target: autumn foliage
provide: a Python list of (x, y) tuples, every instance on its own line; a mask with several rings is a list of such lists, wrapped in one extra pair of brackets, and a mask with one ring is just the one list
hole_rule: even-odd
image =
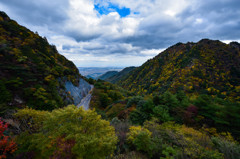
[(0, 122), (0, 159), (2, 159), (7, 158), (7, 154), (11, 154), (15, 152), (17, 148), (17, 146), (13, 139), (11, 139), (11, 137), (5, 135), (4, 133), (7, 129), (8, 128), (8, 124), (4, 123), (1, 119)]

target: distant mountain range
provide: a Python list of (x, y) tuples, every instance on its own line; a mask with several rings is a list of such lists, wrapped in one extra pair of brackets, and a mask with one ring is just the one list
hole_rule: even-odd
[(95, 79), (100, 76), (109, 71), (120, 71), (124, 68), (120, 67), (78, 67), (80, 73), (84, 76), (88, 78), (92, 78)]
[(116, 84), (114, 83), (117, 83), (119, 81), (124, 80), (127, 75), (131, 73), (131, 71), (132, 71), (137, 67), (132, 66), (131, 67), (127, 67), (122, 70), (119, 72), (113, 71), (109, 71), (104, 74), (98, 78), (109, 82)]
[(109, 78), (113, 77), (114, 76), (120, 72), (117, 71), (109, 71), (107, 72), (102, 75), (98, 77), (97, 78), (97, 79), (106, 80)]

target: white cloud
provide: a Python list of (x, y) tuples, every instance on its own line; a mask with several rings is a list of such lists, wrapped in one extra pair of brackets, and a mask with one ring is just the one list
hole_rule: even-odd
[(223, 42), (227, 44), (230, 44), (228, 43), (235, 41), (233, 42), (237, 42), (240, 43), (240, 39), (236, 40), (220, 40)]
[(151, 56), (155, 56), (165, 50), (166, 49), (152, 49), (148, 50), (145, 50), (141, 51), (141, 54)]
[[(239, 21), (240, 23), (239, 10), (240, 1), (236, 0), (213, 0), (209, 1), (187, 0), (104, 0), (60, 0), (56, 1), (42, 0), (35, 1), (23, 0), (6, 0), (0, 2), (0, 10), (6, 11), (11, 17), (32, 30), (37, 32), (42, 36), (46, 36), (51, 44), (55, 44), (60, 53), (72, 60), (79, 66), (119, 66), (140, 65), (148, 59), (153, 57), (166, 48), (178, 42), (197, 41), (203, 38), (208, 38), (219, 39), (225, 42), (239, 39), (240, 31)], [(120, 7), (130, 8), (131, 12), (128, 16), (123, 18), (114, 10), (106, 15), (100, 15), (94, 8), (94, 3), (101, 3), (101, 5), (106, 7), (111, 3)]]

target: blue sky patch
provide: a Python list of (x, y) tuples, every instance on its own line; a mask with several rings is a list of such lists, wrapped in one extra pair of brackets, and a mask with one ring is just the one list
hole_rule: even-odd
[(100, 4), (101, 3), (94, 4), (94, 8), (97, 12), (98, 11), (99, 14), (102, 15), (104, 14), (105, 15), (109, 14), (111, 12), (118, 12), (118, 13), (122, 19), (122, 17), (124, 17), (128, 16), (131, 12), (130, 8), (123, 7), (121, 8), (117, 5), (113, 4), (109, 2), (108, 3), (107, 7), (105, 4), (105, 6)]

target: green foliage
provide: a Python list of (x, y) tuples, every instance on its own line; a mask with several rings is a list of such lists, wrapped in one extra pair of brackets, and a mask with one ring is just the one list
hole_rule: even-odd
[(106, 93), (101, 93), (99, 94), (100, 98), (100, 103), (102, 108), (106, 108), (111, 102), (111, 97), (110, 99)]
[(24, 146), (19, 148), (23, 151), (26, 150), (30, 151), (34, 151), (38, 157), (45, 158), (53, 157), (57, 154), (61, 156), (61, 157), (66, 156), (71, 152), (71, 156), (74, 156), (78, 158), (104, 158), (112, 153), (113, 153), (117, 139), (114, 132), (114, 128), (110, 126), (109, 122), (101, 119), (101, 117), (94, 111), (90, 110), (86, 111), (81, 108), (77, 108), (74, 106), (69, 106), (62, 109), (57, 109), (49, 113), (28, 109), (19, 110), (16, 116), (22, 120), (26, 120), (25, 116), (31, 116), (34, 118), (31, 118), (34, 125), (38, 125), (41, 120), (40, 128), (36, 132), (29, 134), (30, 130), (18, 136), (18, 143)]
[(111, 119), (115, 117), (119, 116), (120, 112), (122, 112), (124, 110), (125, 106), (125, 104), (119, 103), (115, 103), (117, 104), (112, 104), (108, 109), (107, 107), (106, 113), (109, 119), (110, 118)]
[(179, 103), (176, 97), (176, 96), (171, 93), (167, 91), (168, 92), (166, 92), (162, 95), (163, 97), (162, 98), (163, 100), (161, 104), (163, 104), (167, 106), (171, 110), (179, 105)]
[(90, 107), (95, 108), (101, 109), (103, 110), (108, 107), (108, 106), (121, 100), (122, 100), (128, 96), (129, 92), (121, 88), (116, 85), (98, 79), (94, 84), (94, 88), (92, 96), (92, 101), (91, 99)]
[(142, 107), (145, 102), (143, 97), (141, 96), (135, 96), (129, 99), (126, 107), (128, 108), (134, 105), (136, 106), (134, 107)]
[(240, 124), (239, 120), (240, 118), (240, 105), (239, 103), (235, 103), (217, 98), (213, 98), (209, 96), (205, 95), (201, 95), (192, 102), (199, 108), (199, 114), (205, 118), (200, 121), (209, 125), (209, 126), (218, 128), (221, 131), (225, 131), (227, 130), (233, 133), (234, 136), (238, 136), (236, 135), (239, 134), (240, 130), (239, 124)]
[(135, 148), (139, 151), (143, 150), (141, 151), (147, 151), (145, 152), (151, 153), (152, 146), (151, 139), (148, 133), (144, 131), (142, 132), (140, 132), (136, 137), (136, 139), (134, 139), (133, 144), (137, 147)]
[(137, 150), (140, 150), (148, 153), (151, 154), (152, 147), (151, 138), (151, 132), (148, 130), (139, 126), (133, 126), (128, 129), (130, 130), (129, 133), (126, 135), (128, 136), (127, 139), (129, 143), (135, 146)]
[(133, 110), (135, 111), (131, 112), (130, 117), (131, 122), (134, 124), (142, 125), (146, 120), (147, 119), (144, 113), (143, 113), (139, 110)]
[(138, 96), (130, 98), (127, 105), (128, 108), (135, 108), (130, 113), (130, 119), (133, 124), (138, 124), (143, 125), (144, 121), (149, 120), (153, 117), (157, 118), (160, 122), (164, 122), (172, 120), (182, 124), (183, 123), (189, 126), (200, 127), (204, 125), (208, 125), (210, 127), (216, 127), (220, 131), (228, 131), (232, 133), (237, 139), (240, 129), (239, 124), (240, 114), (240, 107), (239, 103), (235, 103), (215, 97), (210, 96), (205, 94), (204, 95), (200, 95), (196, 98), (191, 100), (182, 92), (178, 93), (174, 95), (169, 92), (165, 92), (164, 94), (160, 95), (155, 95), (152, 100), (151, 98), (145, 101), (143, 97)]
[(157, 118), (158, 118), (159, 121), (164, 122), (170, 121), (172, 118), (171, 118), (167, 108), (168, 107), (164, 106), (159, 105), (159, 106), (154, 107), (153, 112), (153, 116)]
[(111, 90), (108, 92), (108, 96), (114, 101), (118, 101), (117, 100), (123, 99), (123, 94), (122, 96), (121, 92), (115, 90)]
[(164, 147), (166, 146), (162, 147), (164, 148), (162, 151), (162, 155), (163, 153), (164, 157), (160, 157), (160, 159), (166, 158), (169, 159), (174, 159), (177, 155), (178, 151), (177, 153), (177, 150), (170, 146), (168, 146)]

